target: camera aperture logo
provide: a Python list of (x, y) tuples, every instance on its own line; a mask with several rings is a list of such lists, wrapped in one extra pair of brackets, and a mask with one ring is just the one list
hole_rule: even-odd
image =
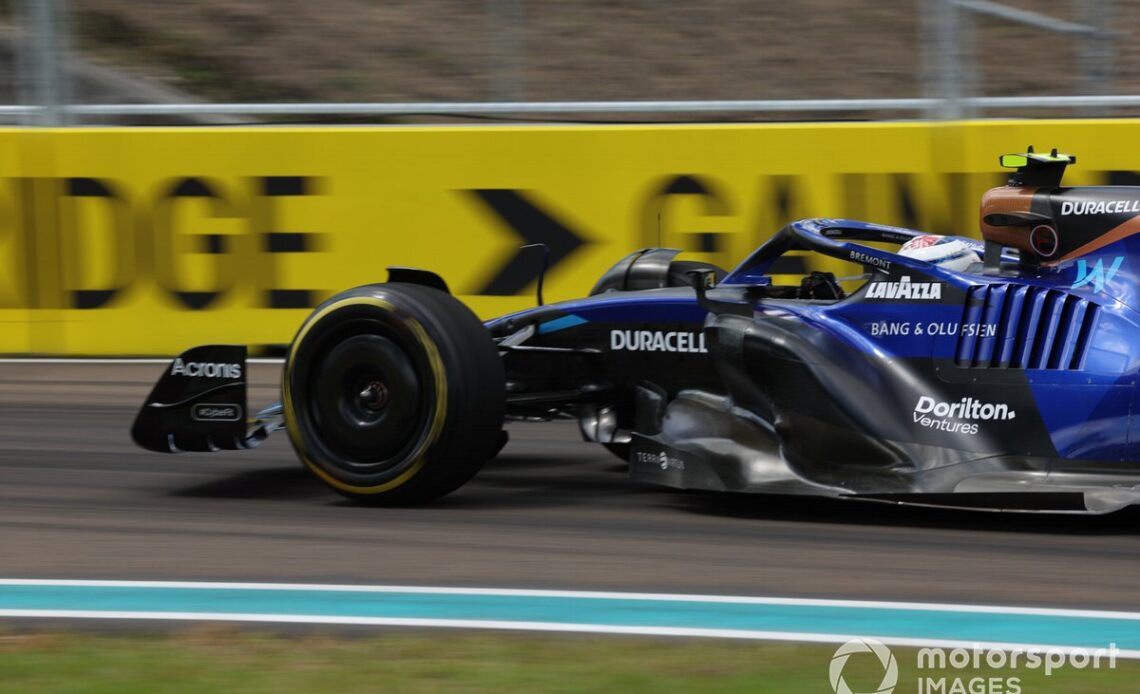
[[(829, 677), (832, 689), (837, 694), (892, 694), (898, 681), (898, 664), (893, 654), (885, 644), (871, 638), (861, 638), (849, 641), (838, 648), (832, 658), (829, 669)], [(871, 653), (877, 657), (884, 669), (884, 675), (877, 689), (867, 692), (854, 692), (843, 678), (843, 671), (852, 654)]]

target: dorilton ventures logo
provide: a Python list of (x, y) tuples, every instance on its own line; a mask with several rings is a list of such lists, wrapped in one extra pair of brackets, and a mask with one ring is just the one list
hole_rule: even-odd
[[(891, 694), (897, 684), (899, 675), (898, 664), (893, 654), (886, 645), (874, 639), (866, 638), (858, 638), (847, 642), (840, 646), (833, 655), (829, 669), (829, 681), (835, 694)], [(877, 657), (884, 670), (884, 675), (876, 690), (854, 692), (843, 677), (843, 671), (852, 655), (869, 653)]]
[(913, 422), (924, 427), (951, 433), (977, 434), (979, 429), (978, 421), (996, 421), (1013, 420), (1017, 414), (1009, 405), (1002, 403), (986, 403), (970, 397), (963, 397), (957, 402), (949, 402), (939, 401), (929, 396), (924, 395), (919, 397), (913, 413)]

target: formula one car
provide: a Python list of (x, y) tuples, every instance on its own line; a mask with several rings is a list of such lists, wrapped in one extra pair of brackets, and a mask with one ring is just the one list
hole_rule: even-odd
[[(158, 452), (242, 450), (284, 427), (304, 464), (334, 489), (352, 498), (389, 505), (422, 502), (454, 491), (505, 445), (504, 421), (576, 418), (584, 436), (628, 460), (632, 479), (674, 488), (756, 493), (802, 494), (971, 508), (1105, 513), (1140, 502), (1140, 430), (1132, 432), (1140, 367), (1140, 187), (1061, 187), (1061, 177), (1072, 156), (1031, 152), (1001, 157), (1001, 164), (1016, 169), (1007, 186), (991, 190), (981, 199), (981, 241), (841, 219), (809, 219), (788, 224), (727, 275), (711, 265), (676, 260), (676, 249), (638, 250), (611, 267), (585, 299), (543, 305), (482, 323), (429, 271), (390, 267), (389, 282), (354, 288), (325, 301), (303, 322), (287, 352), (280, 403), (247, 416), (244, 346), (204, 346), (187, 351), (171, 364), (140, 411), (131, 432), (139, 446)], [(788, 284), (776, 284), (773, 266), (785, 254), (804, 251), (850, 263), (862, 274), (843, 280), (819, 270)]]

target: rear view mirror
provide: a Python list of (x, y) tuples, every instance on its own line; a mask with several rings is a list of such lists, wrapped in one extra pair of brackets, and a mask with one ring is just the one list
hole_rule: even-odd
[(716, 272), (710, 269), (702, 269), (687, 272), (685, 273), (691, 286), (695, 289), (699, 291), (715, 288), (716, 284)]
[(999, 162), (1002, 167), (1007, 168), (1021, 168), (1028, 165), (1028, 157), (1023, 154), (1007, 154), (999, 156)]

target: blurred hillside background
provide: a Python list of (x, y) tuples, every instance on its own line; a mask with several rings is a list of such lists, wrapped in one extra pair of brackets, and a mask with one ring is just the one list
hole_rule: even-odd
[[(28, 31), (45, 5), (58, 10), (56, 43), (71, 81), (68, 99), (80, 102), (405, 102), (907, 98), (942, 95), (949, 89), (963, 96), (1128, 95), (1140, 93), (1140, 46), (1131, 36), (1140, 24), (1140, 3), (1133, 0), (961, 0), (580, 0), (273, 0), (6, 0), (0, 3), (0, 57), (11, 65), (0, 85), (0, 103), (22, 104), (19, 62), (27, 75), (35, 73), (36, 46)], [(984, 115), (1072, 115), (1072, 109), (1034, 110), (1013, 109), (992, 109)], [(1001, 16), (1028, 13), (1052, 20), (1053, 30)], [(923, 113), (868, 110), (841, 117), (912, 117)], [(1126, 115), (1140, 113), (1139, 108), (1116, 106), (1078, 115)], [(765, 114), (762, 119), (822, 116), (818, 113)]]

